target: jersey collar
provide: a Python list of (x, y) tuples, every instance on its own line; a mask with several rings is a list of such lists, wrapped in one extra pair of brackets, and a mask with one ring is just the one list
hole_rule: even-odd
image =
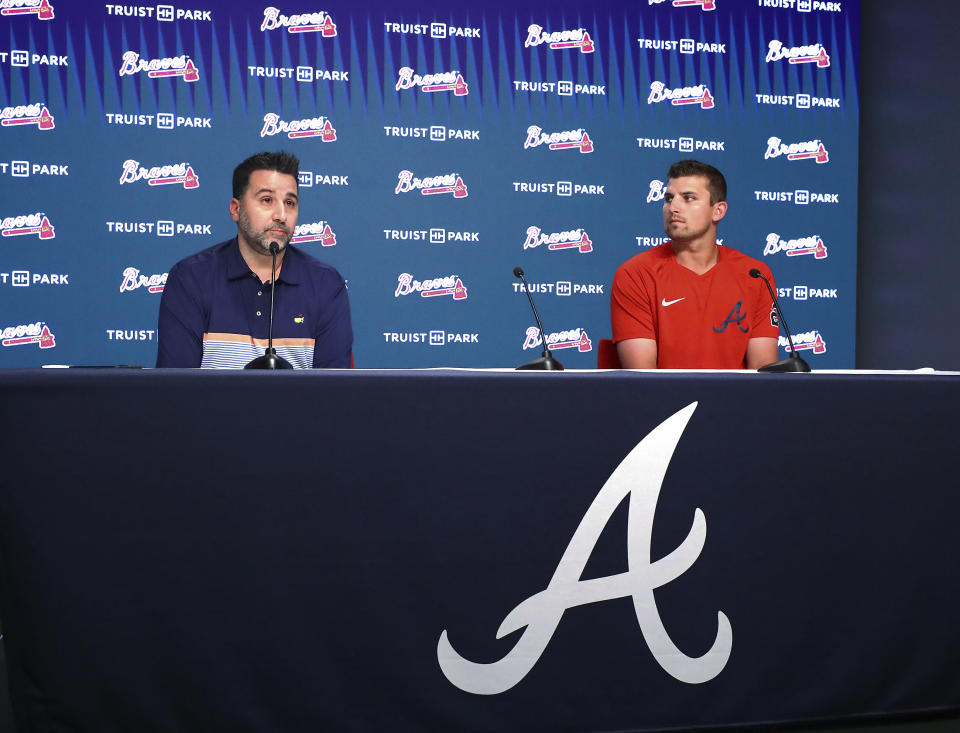
[[(278, 275), (277, 282), (292, 285), (299, 285), (302, 280), (302, 263), (301, 254), (298, 249), (288, 244), (284, 256), (282, 269)], [(228, 242), (227, 265), (227, 280), (233, 280), (250, 277), (251, 271), (240, 253), (238, 241), (236, 237)]]

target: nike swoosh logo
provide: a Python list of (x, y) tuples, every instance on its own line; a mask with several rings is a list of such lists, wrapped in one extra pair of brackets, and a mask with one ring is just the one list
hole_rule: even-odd
[(662, 299), (661, 304), (663, 307), (667, 307), (681, 301), (685, 299), (685, 296), (680, 298), (668, 301), (664, 298)]

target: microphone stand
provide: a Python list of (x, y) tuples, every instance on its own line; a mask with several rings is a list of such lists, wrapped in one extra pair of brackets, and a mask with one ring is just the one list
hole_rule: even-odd
[(273, 346), (274, 299), (276, 278), (276, 263), (279, 247), (276, 242), (271, 242), (269, 247), (272, 258), (272, 265), (268, 343), (265, 353), (249, 362), (243, 369), (264, 369), (268, 370), (287, 369), (293, 369), (292, 365), (286, 360), (278, 355)]
[(514, 268), (514, 275), (519, 278), (522, 282), (534, 315), (540, 333), (543, 349), (541, 357), (516, 367), (516, 370), (540, 370), (557, 371), (565, 369), (560, 362), (554, 359), (548, 347), (540, 318), (535, 307), (529, 287), (525, 279), (524, 271), (519, 266)]
[(766, 285), (781, 323), (782, 323), (790, 346), (790, 356), (786, 359), (777, 361), (759, 368), (757, 372), (782, 373), (791, 373), (810, 372), (812, 368), (797, 353), (787, 324), (779, 305), (778, 300), (767, 278), (757, 269), (753, 268), (749, 272), (751, 277), (762, 279)]

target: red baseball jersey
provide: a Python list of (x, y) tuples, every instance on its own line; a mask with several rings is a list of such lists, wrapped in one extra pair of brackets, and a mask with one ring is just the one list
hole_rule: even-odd
[(772, 300), (764, 282), (749, 275), (750, 269), (757, 268), (775, 287), (771, 270), (763, 263), (726, 246), (718, 246), (718, 263), (700, 276), (679, 263), (669, 242), (635, 256), (620, 266), (614, 278), (611, 296), (612, 339), (616, 342), (634, 338), (654, 339), (658, 345), (657, 368), (685, 368), (745, 369), (748, 340), (759, 337), (778, 337), (779, 325), (772, 307)]

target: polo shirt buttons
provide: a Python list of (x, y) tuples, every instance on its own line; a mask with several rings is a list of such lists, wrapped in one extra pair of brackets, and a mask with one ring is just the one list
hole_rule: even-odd
[(263, 294), (262, 291), (258, 291), (257, 295), (260, 296), (264, 295)]
[(259, 318), (261, 315), (261, 311), (257, 311), (256, 314)]

